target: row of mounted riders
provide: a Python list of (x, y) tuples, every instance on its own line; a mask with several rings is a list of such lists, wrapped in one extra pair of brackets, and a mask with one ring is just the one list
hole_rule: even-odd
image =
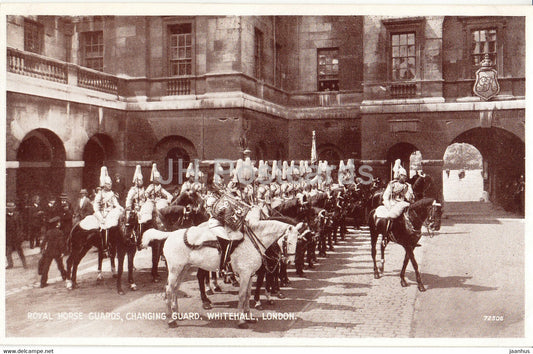
[[(296, 246), (295, 268), (298, 275), (303, 276), (304, 264), (306, 260), (310, 269), (317, 260), (317, 248), (319, 257), (325, 257), (327, 249), (332, 250), (338, 235), (343, 241), (347, 224), (358, 227), (368, 222), (370, 228), (375, 277), (379, 278), (383, 271), (384, 259), (384, 250), (388, 241), (387, 237), (382, 237), (381, 248), (381, 267), (377, 267), (376, 258), (376, 245), (379, 234), (386, 235), (387, 223), (373, 217), (373, 211), (380, 203), (383, 186), (377, 181), (370, 185), (351, 185), (336, 191), (320, 192), (313, 195), (289, 199), (270, 211), (270, 220), (274, 220), (294, 226), (304, 223), (304, 227), (298, 226), (299, 237)], [(128, 282), (132, 290), (136, 289), (133, 277), (133, 257), (142, 244), (152, 247), (152, 275), (155, 282), (159, 281), (158, 266), (168, 234), (143, 241), (143, 234), (149, 229), (163, 231), (186, 230), (191, 227), (200, 225), (209, 219), (203, 203), (189, 204), (194, 200), (204, 200), (200, 198), (193, 198), (189, 200), (181, 198), (183, 205), (174, 205), (163, 214), (154, 209), (153, 221), (139, 225), (136, 213), (130, 213), (128, 221), (123, 216), (118, 226), (105, 231), (110, 248), (112, 269), (114, 270), (114, 255), (118, 257), (117, 289), (119, 294), (124, 294), (121, 279), (125, 256), (128, 255)], [(406, 252), (403, 267), (400, 275), (402, 286), (407, 286), (404, 276), (407, 264), (410, 260), (416, 272), (419, 291), (424, 290), (413, 252), (420, 237), (420, 231), (423, 224), (429, 225), (432, 229), (439, 230), (441, 209), (436, 207), (433, 199), (425, 198), (411, 205), (393, 226), (395, 241), (403, 246)], [(254, 269), (251, 275), (257, 274), (256, 304), (260, 307), (259, 290), (266, 275), (267, 297), (279, 291), (279, 287), (288, 284), (287, 269), (287, 249), (282, 243), (272, 242), (267, 249), (261, 250), (256, 247), (261, 258), (258, 269)], [(102, 249), (102, 231), (84, 230), (76, 223), (69, 233), (67, 268), (67, 287), (75, 288), (77, 268), (81, 260), (92, 247), (98, 247), (98, 278), (102, 278), (101, 267), (104, 256)], [(209, 309), (211, 305), (205, 291), (206, 284), (214, 291), (220, 290), (216, 284), (209, 284), (209, 269), (198, 266), (197, 276), (204, 308)], [(244, 309), (248, 308), (249, 289), (251, 284), (241, 269), (236, 271), (241, 281), (241, 290), (239, 298), (239, 308)], [(169, 255), (165, 254), (169, 271), (169, 280), (167, 284), (167, 301), (170, 313), (177, 311), (177, 300), (171, 280), (172, 269), (168, 263)], [(215, 272), (210, 279), (215, 280)], [(235, 262), (228, 262), (230, 267)], [(226, 272), (232, 274), (231, 269)]]

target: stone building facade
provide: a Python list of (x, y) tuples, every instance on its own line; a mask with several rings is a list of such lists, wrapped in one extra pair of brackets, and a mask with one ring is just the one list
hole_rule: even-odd
[[(168, 161), (238, 159), (247, 147), (255, 160), (297, 160), (310, 158), (312, 130), (316, 131), (319, 158), (334, 161), (350, 159), (373, 167), (375, 175), (388, 179), (391, 161), (400, 157), (406, 164), (412, 151), (421, 151), (423, 170), (437, 177), (442, 174), (442, 159), (447, 146), (455, 142), (468, 142), (480, 149), (487, 168), (486, 188), (496, 200), (502, 183), (524, 172), (525, 142), (525, 19), (521, 17), (420, 17), (398, 18), (375, 16), (78, 16), (7, 16), (7, 197), (11, 199), (40, 191), (75, 194), (81, 187), (94, 188), (101, 165), (105, 164), (113, 174), (120, 173), (129, 184), (135, 164), (142, 164), (146, 180), (152, 163), (157, 162), (164, 178), (169, 175)], [(472, 91), (480, 54), (489, 54), (499, 74), (500, 94), (488, 101), (480, 100)], [(174, 175), (179, 168), (174, 162)]]

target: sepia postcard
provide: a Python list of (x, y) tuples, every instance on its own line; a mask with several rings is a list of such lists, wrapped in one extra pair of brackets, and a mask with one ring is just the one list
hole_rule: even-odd
[(157, 346), (261, 346), (336, 347), (492, 347), (506, 353), (529, 353), (532, 347), (529, 309), (531, 262), (528, 253), (526, 193), (526, 101), (531, 9), (525, 6), (368, 6), (352, 4), (175, 4), (167, 3), (65, 4), (3, 4), (0, 9), (3, 76), (2, 185), (2, 247), (6, 250), (0, 344), (12, 353), (51, 353), (62, 348), (105, 350), (157, 350)]

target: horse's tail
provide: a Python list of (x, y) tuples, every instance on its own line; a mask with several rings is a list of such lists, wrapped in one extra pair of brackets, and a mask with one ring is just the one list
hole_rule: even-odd
[(152, 229), (147, 230), (143, 233), (142, 242), (142, 248), (147, 248), (150, 242), (156, 240), (165, 240), (168, 238), (169, 234), (168, 232), (161, 231), (154, 228), (150, 228)]

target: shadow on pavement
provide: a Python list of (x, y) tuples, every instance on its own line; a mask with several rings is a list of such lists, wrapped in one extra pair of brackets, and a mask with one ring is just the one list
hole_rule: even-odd
[[(472, 284), (465, 283), (473, 277), (469, 276), (453, 276), (441, 277), (437, 275), (425, 273), (421, 273), (422, 281), (427, 286), (427, 290), (443, 288), (461, 288), (467, 290), (476, 292), (481, 291), (492, 291), (499, 289), (496, 287), (489, 287)], [(406, 272), (406, 278), (416, 284), (416, 280), (415, 273), (411, 271), (412, 272)]]

